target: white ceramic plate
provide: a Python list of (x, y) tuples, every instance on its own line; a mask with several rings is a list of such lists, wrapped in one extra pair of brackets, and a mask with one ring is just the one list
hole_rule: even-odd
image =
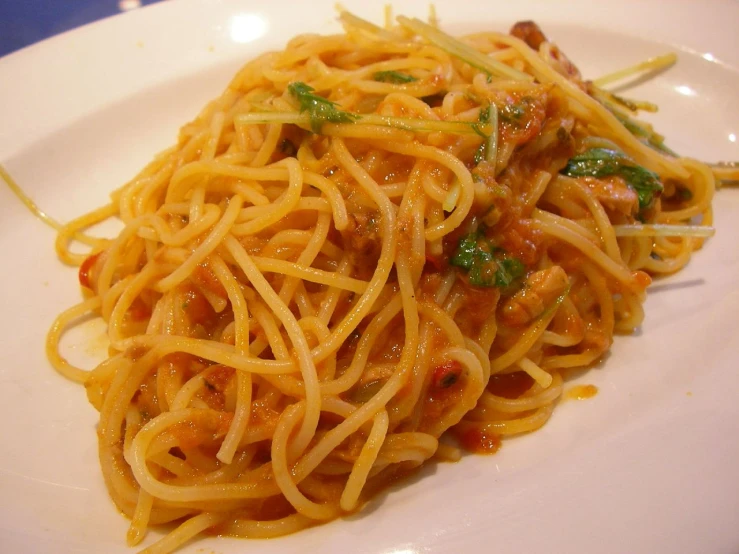
[[(718, 233), (681, 273), (651, 287), (643, 329), (633, 337), (618, 338), (609, 359), (577, 381), (596, 384), (601, 391), (593, 400), (563, 402), (543, 430), (511, 441), (494, 457), (467, 456), (460, 464), (431, 466), (420, 476), (374, 501), (359, 515), (281, 539), (253, 542), (212, 538), (191, 545), (186, 552), (364, 552), (368, 553), (463, 552), (736, 552), (739, 547), (739, 401), (739, 247), (739, 190), (720, 191), (715, 204)], [(337, 31), (331, 0), (310, 3), (185, 0), (157, 5), (81, 28), (0, 59), (0, 161), (44, 209), (63, 221), (105, 201), (108, 192), (131, 176), (156, 152), (174, 141), (178, 127), (222, 89), (240, 64), (263, 50), (279, 48), (296, 33)], [(80, 298), (75, 273), (54, 259), (52, 231), (33, 218), (4, 187), (0, 187), (3, 316), (0, 320), (0, 546), (2, 552), (130, 553), (124, 542), (127, 523), (106, 496), (97, 461), (95, 426), (97, 416), (81, 388), (55, 374), (43, 355), (44, 335), (55, 314)], [(452, 31), (507, 29), (516, 19), (535, 18), (590, 77), (666, 51), (680, 51), (679, 65), (630, 92), (658, 103), (662, 111), (653, 119), (675, 150), (706, 160), (739, 159), (739, 44), (734, 27), (739, 18), (739, 2), (503, 2), (435, 2), (444, 27)], [(68, 342), (69, 353), (79, 360), (101, 353), (100, 328)], [(380, 21), (383, 8), (345, 0), (346, 6), (363, 16)], [(426, 16), (427, 2), (395, 2), (396, 13)]]

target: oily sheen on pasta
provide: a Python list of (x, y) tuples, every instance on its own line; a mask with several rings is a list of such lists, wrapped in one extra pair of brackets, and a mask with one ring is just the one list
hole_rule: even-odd
[[(86, 300), (60, 315), (48, 336), (48, 357), (62, 374), (83, 384), (100, 417), (98, 432), (101, 472), (114, 503), (132, 520), (128, 544), (139, 545), (151, 525), (171, 523), (170, 532), (144, 551), (166, 553), (202, 533), (255, 537), (281, 536), (356, 511), (378, 491), (432, 459), (457, 460), (461, 449), (494, 453), (502, 438), (535, 430), (545, 424), (561, 395), (567, 370), (590, 366), (609, 349), (614, 333), (633, 331), (643, 320), (642, 304), (652, 276), (681, 269), (708, 234), (716, 178), (708, 166), (672, 153), (650, 126), (632, 117), (653, 105), (617, 97), (581, 77), (576, 67), (530, 21), (517, 24), (510, 34), (485, 32), (454, 39), (434, 25), (400, 16), (396, 25), (381, 28), (342, 12), (345, 34), (297, 36), (282, 51), (265, 54), (245, 64), (222, 94), (181, 130), (176, 145), (158, 156), (131, 181), (112, 193), (111, 203), (66, 225), (60, 231), (56, 248), (64, 261), (77, 265)], [(63, 330), (90, 313), (105, 319), (109, 329), (110, 356), (90, 372), (71, 366), (57, 350)], [(84, 233), (88, 227), (115, 216), (124, 227), (113, 239), (96, 239)], [(75, 255), (69, 247), (76, 240), (91, 245), (90, 255)]]

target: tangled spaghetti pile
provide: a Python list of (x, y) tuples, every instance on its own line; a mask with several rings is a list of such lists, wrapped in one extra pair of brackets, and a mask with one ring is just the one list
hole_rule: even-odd
[[(652, 105), (619, 98), (582, 79), (576, 67), (530, 22), (515, 25), (512, 34), (482, 33), (456, 39), (417, 19), (398, 18), (399, 25), (382, 29), (343, 12), (344, 35), (295, 37), (283, 52), (265, 54), (244, 66), (221, 96), (181, 130), (177, 145), (160, 155), (129, 183), (113, 193), (111, 204), (69, 223), (59, 233), (57, 248), (64, 261), (78, 264), (87, 300), (59, 316), (49, 335), (49, 357), (61, 373), (85, 385), (91, 403), (99, 410), (99, 456), (106, 484), (116, 505), (132, 519), (129, 544), (140, 543), (148, 526), (175, 521), (179, 525), (145, 552), (169, 552), (201, 532), (253, 537), (280, 536), (355, 510), (381, 488), (432, 458), (457, 459), (460, 449), (494, 452), (503, 437), (535, 430), (546, 422), (562, 392), (565, 371), (594, 363), (610, 347), (614, 332), (630, 332), (641, 323), (649, 275), (673, 272), (684, 266), (707, 233), (716, 178), (706, 165), (672, 154), (650, 127), (631, 116)], [(57, 351), (62, 332), (81, 316), (96, 313), (108, 323), (111, 356), (90, 372), (71, 366)], [(83, 230), (111, 216), (122, 219), (125, 228), (112, 240), (92, 239)], [(77, 256), (68, 249), (74, 239), (92, 245), (91, 256)]]

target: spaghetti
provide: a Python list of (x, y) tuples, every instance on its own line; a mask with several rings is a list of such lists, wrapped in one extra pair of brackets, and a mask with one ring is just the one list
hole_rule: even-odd
[[(116, 505), (130, 518), (129, 545), (140, 544), (149, 526), (176, 521), (175, 529), (143, 552), (165, 554), (204, 532), (250, 537), (275, 537), (357, 510), (378, 490), (433, 458), (458, 460), (461, 446), (475, 452), (495, 452), (502, 438), (535, 430), (545, 424), (562, 392), (566, 371), (591, 365), (609, 349), (615, 332), (628, 333), (641, 324), (649, 277), (679, 271), (710, 234), (715, 177), (708, 166), (673, 154), (653, 130), (633, 116), (652, 105), (619, 98), (581, 78), (575, 66), (530, 22), (515, 25), (511, 34), (481, 33), (456, 39), (419, 20), (400, 17), (397, 25), (381, 28), (343, 12), (344, 35), (295, 37), (283, 52), (264, 54), (241, 68), (224, 93), (181, 129), (177, 145), (157, 156), (138, 176), (112, 194), (111, 203), (60, 228), (56, 248), (63, 261), (76, 264), (87, 299), (59, 316), (48, 335), (47, 354), (58, 372), (85, 385), (90, 402), (99, 410), (99, 456), (105, 482)], [(110, 356), (91, 372), (71, 366), (58, 351), (63, 331), (86, 314), (97, 314), (109, 324)], [(112, 216), (120, 218), (125, 228), (111, 240), (89, 238), (85, 229)], [(74, 239), (92, 245), (92, 255), (79, 256), (68, 249)]]

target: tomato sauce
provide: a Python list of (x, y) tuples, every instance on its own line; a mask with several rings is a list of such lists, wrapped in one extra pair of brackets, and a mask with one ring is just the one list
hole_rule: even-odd
[(189, 285), (184, 292), (184, 300), (181, 307), (187, 315), (189, 321), (194, 325), (199, 325), (210, 326), (217, 317), (216, 312), (208, 301), (205, 296)]
[(169, 433), (178, 441), (180, 449), (184, 451), (196, 447), (224, 436), (227, 433), (233, 418), (233, 414), (229, 412), (221, 412), (216, 415), (199, 418), (202, 421), (191, 421), (175, 424), (169, 429)]
[(566, 392), (566, 397), (569, 399), (581, 400), (588, 399), (593, 397), (597, 394), (599, 389), (595, 385), (590, 384), (586, 385), (578, 385), (574, 386)]
[(151, 317), (152, 313), (151, 308), (138, 296), (132, 303), (128, 311), (129, 316), (133, 322), (142, 322), (147, 320)]
[(534, 385), (534, 380), (526, 373), (521, 371), (511, 373), (491, 375), (487, 387), (488, 391), (495, 396), (511, 399), (519, 398)]
[(93, 289), (92, 283), (93, 279), (92, 271), (102, 252), (97, 253), (87, 257), (79, 267), (78, 278), (81, 286), (89, 289)]
[(463, 369), (460, 363), (455, 360), (450, 360), (439, 365), (432, 370), (428, 391), (428, 395), (425, 401), (420, 429), (427, 429), (438, 421), (447, 410), (461, 400), (464, 388)]
[(226, 388), (234, 376), (235, 372), (233, 368), (221, 365), (209, 370), (205, 378), (206, 384), (219, 392), (223, 392)]
[(468, 451), (477, 454), (494, 454), (500, 449), (501, 443), (501, 437), (497, 434), (486, 432), (478, 428), (474, 427), (463, 431), (454, 427), (453, 434), (463, 448)]
[(202, 288), (223, 299), (227, 299), (228, 297), (227, 293), (221, 282), (218, 279), (213, 271), (207, 263), (198, 266), (192, 275), (192, 278), (195, 283)]
[(536, 264), (540, 257), (541, 248), (545, 238), (544, 234), (538, 229), (532, 219), (517, 219), (511, 223), (499, 237), (499, 245), (508, 253), (517, 258), (525, 265), (530, 267)]
[(541, 131), (546, 114), (546, 105), (547, 95), (543, 94), (537, 97), (527, 95), (523, 96), (513, 94), (506, 105), (498, 108), (499, 120), (501, 122), (499, 131), (501, 139), (506, 142), (512, 142), (516, 144), (522, 144), (536, 137)]

